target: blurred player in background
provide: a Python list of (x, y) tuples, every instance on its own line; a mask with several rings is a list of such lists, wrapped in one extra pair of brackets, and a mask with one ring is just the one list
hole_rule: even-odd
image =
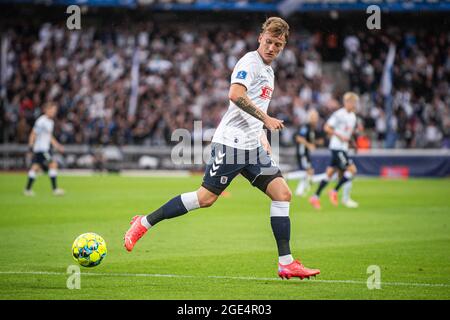
[(43, 108), (44, 114), (37, 119), (29, 136), (29, 151), (33, 153), (31, 167), (28, 173), (28, 180), (24, 194), (27, 196), (33, 196), (34, 194), (32, 187), (35, 180), (37, 172), (41, 169), (46, 172), (48, 172), (51, 182), (53, 194), (58, 196), (64, 194), (64, 190), (57, 188), (57, 162), (53, 160), (51, 145), (59, 152), (64, 152), (64, 147), (53, 137), (54, 119), (57, 113), (57, 107), (55, 103), (49, 102), (44, 105)]
[(272, 200), (270, 211), (271, 226), (278, 248), (278, 276), (285, 278), (298, 277), (302, 279), (321, 273), (316, 269), (306, 269), (299, 260), (293, 260), (290, 249), (290, 226), (289, 209), (291, 198), (291, 192), (278, 167), (270, 156), (271, 148), (262, 126), (270, 130), (282, 130), (284, 121), (268, 116), (267, 111), (274, 87), (274, 73), (270, 64), (282, 51), (286, 45), (289, 33), (289, 26), (282, 18), (272, 17), (265, 21), (258, 39), (259, 45), (258, 49), (247, 53), (237, 63), (231, 76), (231, 84), (229, 92), (229, 107), (222, 119), (212, 139), (211, 159), (207, 166), (201, 187), (196, 191), (182, 194), (175, 197), (154, 212), (146, 216), (137, 215), (133, 218), (130, 229), (125, 234), (124, 245), (128, 251), (132, 250), (137, 241), (153, 226), (163, 220), (180, 216), (192, 210), (211, 206), (237, 175), (242, 174), (254, 186), (258, 188)]
[(302, 125), (294, 135), (294, 141), (296, 145), (296, 153), (299, 170), (286, 174), (286, 179), (300, 179), (294, 195), (303, 196), (310, 188), (311, 184), (313, 181), (314, 171), (311, 160), (311, 153), (315, 150), (317, 145), (323, 143), (323, 140), (317, 138), (316, 128), (319, 118), (319, 114), (315, 109), (311, 109), (308, 114), (308, 123)]
[[(352, 160), (348, 157), (349, 144), (353, 136), (357, 124), (357, 120), (355, 112), (359, 99), (358, 95), (352, 92), (346, 92), (343, 97), (344, 106), (332, 114), (326, 123), (324, 127), (325, 132), (330, 136), (329, 148), (331, 152), (331, 162), (326, 171), (326, 176), (321, 182), (316, 192), (309, 200), (313, 207), (317, 209), (321, 209), (320, 199), (320, 195), (323, 190), (336, 172), (340, 172), (340, 178), (334, 189), (329, 192), (329, 197), (332, 204), (338, 206), (338, 192), (341, 187), (352, 180), (358, 171)], [(343, 201), (344, 205), (351, 208), (355, 208), (359, 205), (349, 197)], [(351, 188), (351, 184), (347, 184), (347, 188)], [(349, 195), (350, 190), (347, 190)]]

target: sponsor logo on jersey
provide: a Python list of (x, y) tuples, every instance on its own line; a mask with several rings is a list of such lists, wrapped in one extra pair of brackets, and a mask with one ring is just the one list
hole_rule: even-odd
[(237, 79), (246, 79), (247, 73), (248, 72), (241, 70), (243, 71), (239, 71), (236, 76)]
[(262, 87), (262, 92), (260, 96), (262, 99), (266, 99), (270, 100), (272, 95), (273, 89), (267, 86), (263, 86), (265, 87)]

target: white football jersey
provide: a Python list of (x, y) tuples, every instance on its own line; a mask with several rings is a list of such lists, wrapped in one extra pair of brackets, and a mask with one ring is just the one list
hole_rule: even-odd
[[(331, 115), (327, 122), (327, 124), (333, 128), (335, 132), (349, 139), (350, 139), (356, 126), (356, 116), (354, 112), (349, 112), (344, 108), (340, 108)], [(344, 142), (334, 135), (330, 138), (329, 149), (334, 150), (339, 150), (348, 151), (349, 142)]]
[[(247, 95), (252, 102), (263, 111), (267, 112), (274, 87), (274, 72), (270, 65), (265, 64), (257, 51), (252, 51), (244, 55), (238, 62), (235, 67), (231, 76), (231, 84), (236, 83), (244, 85), (247, 89)], [(231, 100), (228, 109), (215, 132), (212, 141), (236, 148), (249, 150), (254, 149), (260, 146), (260, 137), (262, 133), (263, 123), (238, 107)]]
[(41, 115), (36, 121), (33, 128), (35, 132), (36, 137), (33, 148), (33, 152), (48, 152), (50, 149), (52, 134), (53, 136), (54, 121), (45, 115)]

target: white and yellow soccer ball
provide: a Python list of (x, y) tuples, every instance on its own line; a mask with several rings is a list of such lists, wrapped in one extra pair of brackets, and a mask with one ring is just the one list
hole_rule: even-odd
[(72, 246), (72, 253), (73, 257), (81, 266), (88, 267), (93, 267), (99, 265), (106, 255), (107, 253), (106, 242), (102, 237), (95, 233), (90, 232), (82, 234), (76, 238)]

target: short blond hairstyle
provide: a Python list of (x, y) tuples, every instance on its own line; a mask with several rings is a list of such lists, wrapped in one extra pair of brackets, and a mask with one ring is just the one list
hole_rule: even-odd
[(267, 32), (276, 37), (280, 37), (284, 35), (286, 43), (288, 41), (289, 33), (289, 26), (287, 22), (281, 18), (279, 17), (269, 17), (263, 24), (261, 29), (261, 33)]
[(53, 101), (47, 101), (49, 102), (45, 102), (42, 107), (43, 110), (46, 110), (52, 107), (57, 107), (57, 104)]
[(352, 100), (358, 101), (359, 99), (359, 95), (354, 92), (348, 91), (350, 92), (346, 92), (343, 96), (343, 101)]

